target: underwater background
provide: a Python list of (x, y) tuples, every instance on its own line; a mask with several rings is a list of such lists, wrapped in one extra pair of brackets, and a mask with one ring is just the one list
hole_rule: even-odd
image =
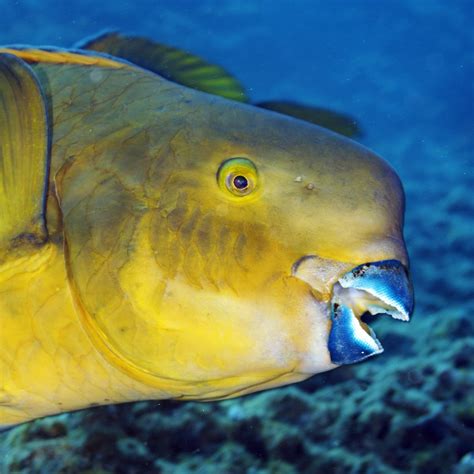
[(0, 0), (0, 44), (19, 43), (68, 47), (84, 37), (109, 28), (140, 35), (193, 52), (224, 67), (242, 81), (253, 100), (290, 99), (346, 112), (357, 118), (365, 133), (359, 140), (389, 161), (399, 174), (406, 188), (407, 204), (405, 231), (416, 291), (416, 312), (409, 325), (382, 320), (373, 322), (386, 353), (365, 362), (313, 377), (304, 383), (225, 402), (204, 404), (167, 402), (149, 402), (99, 408), (33, 421), (0, 434), (0, 473), (237, 473), (260, 474), (321, 473), (326, 474), (474, 473), (474, 1), (422, 0), (272, 0), (132, 0), (78, 0), (71, 2), (52, 0)]

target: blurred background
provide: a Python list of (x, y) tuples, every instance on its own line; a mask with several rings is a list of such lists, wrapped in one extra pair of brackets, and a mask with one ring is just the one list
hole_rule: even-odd
[(413, 321), (408, 325), (376, 322), (376, 331), (386, 350), (383, 356), (320, 376), (298, 385), (236, 400), (211, 404), (144, 403), (103, 408), (36, 421), (0, 434), (0, 472), (181, 473), (422, 473), (474, 474), (474, 19), (474, 2), (467, 0), (331, 0), (154, 0), (116, 1), (0, 0), (0, 44), (16, 43), (67, 47), (84, 38), (108, 28), (145, 36), (192, 52), (223, 66), (241, 80), (253, 100), (289, 99), (346, 112), (357, 118), (365, 134), (359, 140), (389, 161), (401, 177), (407, 194), (406, 235), (414, 278), (417, 304)]

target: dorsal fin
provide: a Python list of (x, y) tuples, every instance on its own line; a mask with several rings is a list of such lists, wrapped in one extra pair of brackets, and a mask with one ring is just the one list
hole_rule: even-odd
[[(219, 66), (211, 64), (197, 56), (176, 48), (160, 44), (144, 38), (123, 36), (116, 32), (108, 32), (76, 44), (76, 48), (104, 53), (123, 59), (156, 73), (169, 80), (194, 89), (242, 102), (251, 102), (240, 82)], [(254, 104), (258, 107), (277, 112), (315, 124), (349, 137), (355, 138), (362, 136), (362, 132), (357, 122), (350, 116), (324, 108), (310, 106), (290, 101), (268, 101)]]
[(105, 55), (99, 55), (94, 52), (69, 50), (58, 48), (38, 48), (26, 46), (14, 46), (0, 47), (0, 54), (10, 54), (19, 58), (30, 64), (34, 64), (38, 63), (43, 64), (47, 63), (54, 64), (76, 65), (104, 67), (119, 69), (133, 66), (128, 63)]
[(78, 48), (105, 53), (124, 59), (148, 70), (152, 71), (173, 82), (208, 93), (243, 102), (249, 102), (243, 87), (237, 80), (221, 67), (210, 63), (197, 56), (176, 48), (160, 44), (144, 38), (123, 36), (115, 32), (111, 32), (100, 35), (93, 39), (74, 45)]
[(41, 86), (34, 72), (23, 60), (8, 54), (0, 54), (0, 248), (9, 246), (12, 240), (23, 240), (34, 243), (45, 242), (47, 235), (45, 220), (45, 206), (49, 169), (49, 128), (45, 100)]

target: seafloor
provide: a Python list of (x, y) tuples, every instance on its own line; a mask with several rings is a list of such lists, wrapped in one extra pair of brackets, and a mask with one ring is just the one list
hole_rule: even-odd
[(362, 141), (390, 161), (403, 179), (407, 195), (406, 235), (415, 282), (417, 306), (413, 320), (409, 325), (383, 320), (375, 322), (375, 327), (386, 353), (372, 360), (317, 376), (304, 383), (232, 401), (210, 404), (155, 402), (106, 407), (53, 417), (23, 425), (0, 435), (0, 473), (205, 473), (444, 474), (474, 474), (474, 184), (473, 1), (439, 1), (244, 1), (237, 0), (100, 2), (89, 0), (68, 4), (52, 0), (1, 1), (0, 43), (68, 44), (105, 27), (117, 27), (186, 48), (222, 64), (243, 80), (254, 99), (290, 98), (347, 111), (359, 118), (366, 133)]

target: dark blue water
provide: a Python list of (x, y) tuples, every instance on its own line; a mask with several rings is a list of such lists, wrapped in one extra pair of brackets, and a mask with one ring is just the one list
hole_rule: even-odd
[[(10, 453), (0, 465), (1, 472), (84, 472), (88, 469), (105, 469), (97, 472), (402, 473), (474, 473), (474, 433), (474, 298), (474, 62), (474, 1), (399, 0), (369, 1), (270, 0), (102, 1), (79, 0), (71, 4), (53, 0), (0, 1), (0, 44), (16, 43), (47, 44), (65, 47), (106, 27), (137, 34), (189, 50), (225, 67), (243, 82), (253, 100), (290, 99), (351, 113), (360, 121), (365, 133), (361, 141), (387, 159), (401, 176), (407, 195), (406, 232), (416, 289), (417, 307), (413, 323), (393, 332), (387, 324), (386, 349), (391, 353), (361, 366), (318, 377), (301, 386), (214, 405), (143, 405), (108, 409), (60, 418), (61, 435), (53, 436), (39, 423), (0, 439), (0, 454)], [(100, 441), (95, 449), (87, 440), (98, 432)], [(95, 425), (109, 423), (108, 434)]]

